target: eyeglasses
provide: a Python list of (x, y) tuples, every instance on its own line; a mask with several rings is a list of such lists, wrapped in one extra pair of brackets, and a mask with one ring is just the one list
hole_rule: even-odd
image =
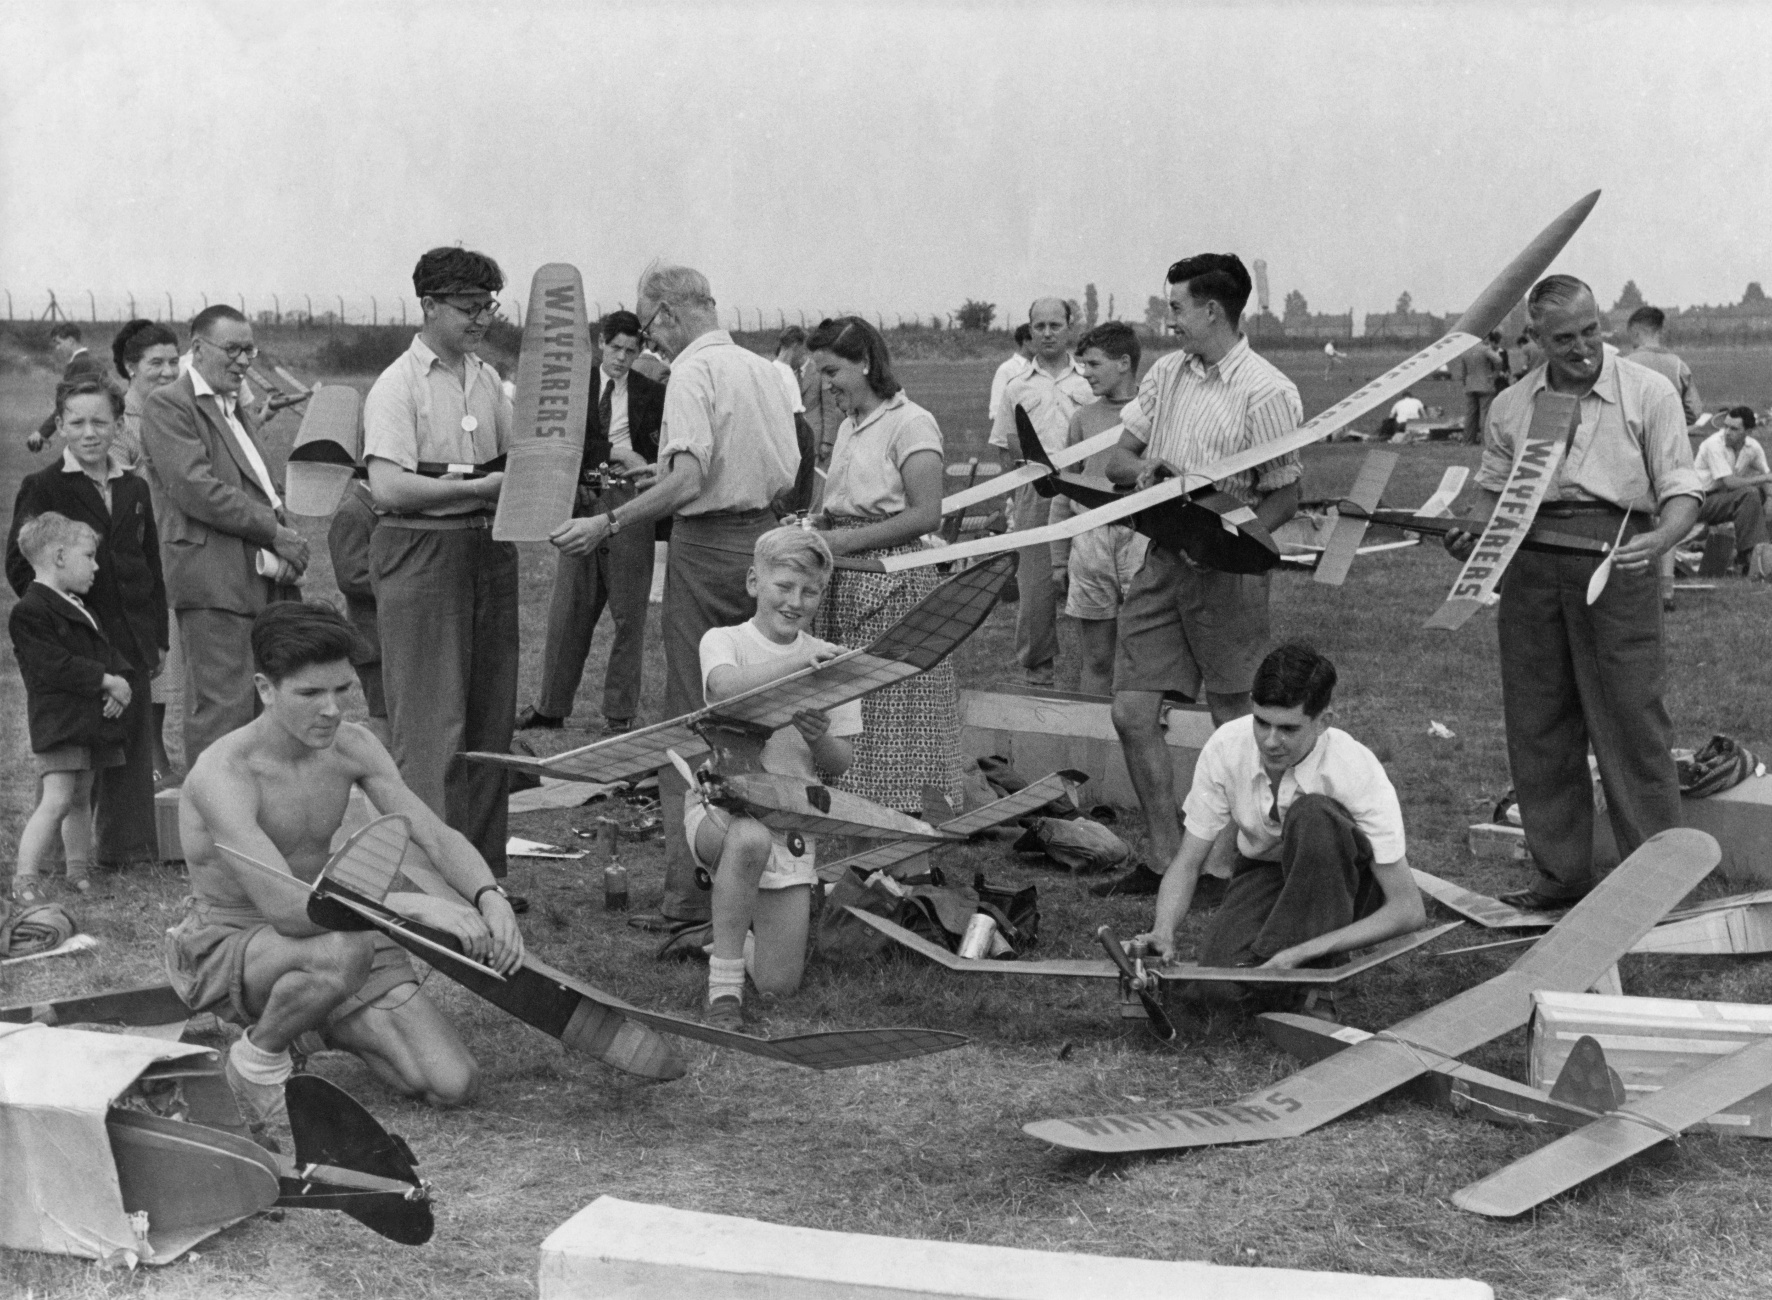
[(250, 362), (254, 360), (260, 355), (260, 349), (253, 343), (229, 345), (221, 345), (199, 335), (197, 340), (225, 354), (231, 364), (244, 360)]
[(654, 341), (651, 334), (652, 327), (660, 312), (667, 310), (668, 304), (661, 301), (643, 323), (641, 329), (641, 339), (650, 342)]
[(444, 303), (463, 315), (471, 322), (486, 318), (496, 318), (499, 312), (499, 304), (494, 300), (477, 301), (467, 305), (447, 298), (440, 298), (436, 300)]

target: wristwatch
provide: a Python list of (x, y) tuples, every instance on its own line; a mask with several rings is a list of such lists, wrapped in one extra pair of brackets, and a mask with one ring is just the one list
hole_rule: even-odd
[(475, 892), (472, 901), (473, 908), (478, 911), (481, 897), (489, 892), (494, 892), (503, 897), (509, 902), (509, 893), (502, 885), (495, 882), (482, 887)]
[(612, 537), (619, 533), (623, 524), (617, 517), (613, 507), (603, 512), (609, 523), (608, 535)]

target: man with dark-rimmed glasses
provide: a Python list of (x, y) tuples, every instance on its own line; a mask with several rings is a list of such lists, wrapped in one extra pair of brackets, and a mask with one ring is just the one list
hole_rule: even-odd
[(259, 708), (251, 677), (250, 630), (253, 618), (276, 597), (291, 594), (310, 557), (307, 541), (287, 523), (283, 504), (258, 438), (258, 421), (239, 398), (242, 381), (257, 353), (251, 325), (237, 309), (219, 303), (202, 311), (191, 321), (191, 366), (179, 379), (151, 393), (143, 405), (142, 436), (146, 469), (154, 504), (168, 598), (176, 617), (185, 653), (183, 737), (187, 770), (211, 742), (253, 720)]
[(494, 368), (474, 354), (499, 310), (494, 297), (505, 285), (501, 270), (490, 257), (457, 246), (425, 252), (412, 273), (424, 320), (409, 349), (379, 376), (364, 405), (364, 454), (378, 521), (370, 542), (370, 573), (377, 600), (384, 685), (394, 757), (404, 782), (451, 827), (465, 835), (498, 878), (506, 874), (507, 777), (501, 769), (460, 761), (460, 751), (508, 751), (512, 734), (518, 679), (518, 574), (516, 546), (493, 540), (490, 530), (502, 482), (502, 459), (509, 445), (513, 411)]

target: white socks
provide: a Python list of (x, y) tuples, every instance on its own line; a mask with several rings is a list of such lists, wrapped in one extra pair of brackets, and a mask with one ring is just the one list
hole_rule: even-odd
[(237, 1073), (244, 1081), (259, 1085), (280, 1086), (291, 1076), (293, 1066), (291, 1054), (287, 1049), (273, 1053), (259, 1048), (251, 1042), (250, 1031), (241, 1034), (230, 1049), (230, 1057)]
[(742, 1000), (745, 971), (744, 958), (728, 959), (709, 956), (708, 999), (710, 1004), (722, 996)]

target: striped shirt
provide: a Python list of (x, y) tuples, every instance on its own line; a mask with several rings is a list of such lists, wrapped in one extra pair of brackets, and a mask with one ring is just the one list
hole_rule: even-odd
[[(1143, 445), (1146, 457), (1165, 460), (1183, 470), (1200, 469), (1234, 453), (1280, 438), (1296, 429), (1302, 420), (1302, 405), (1297, 388), (1279, 369), (1250, 349), (1243, 337), (1212, 366), (1181, 350), (1160, 357), (1149, 369), (1134, 400), (1122, 410), (1125, 433)], [(1233, 475), (1215, 485), (1251, 508), (1263, 495), (1298, 482), (1303, 474), (1298, 453), (1289, 452), (1255, 469)]]
[(1068, 354), (1062, 369), (1055, 376), (1036, 363), (1007, 383), (995, 417), (989, 443), (998, 448), (1014, 448), (1019, 459), (1020, 447), (1014, 417), (1014, 408), (1019, 405), (1025, 408), (1046, 451), (1053, 455), (1065, 447), (1072, 414), (1094, 399), (1088, 383)]

